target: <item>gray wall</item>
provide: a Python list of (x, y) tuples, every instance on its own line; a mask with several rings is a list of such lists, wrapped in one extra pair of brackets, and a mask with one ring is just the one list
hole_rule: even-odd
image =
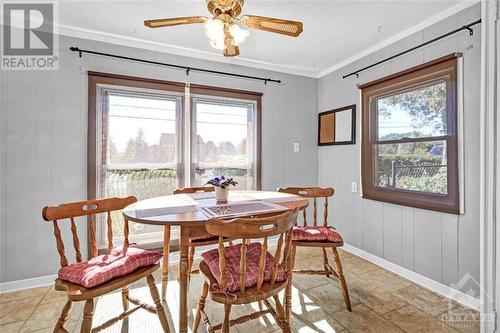
[[(41, 220), (42, 207), (86, 198), (87, 132), (87, 82), (86, 71), (90, 70), (184, 82), (186, 73), (181, 71), (87, 55), (82, 58), (67, 50), (71, 46), (137, 57), (245, 74), (282, 79), (284, 84), (266, 84), (254, 81), (191, 72), (190, 82), (239, 89), (263, 92), (262, 123), (262, 179), (263, 189), (274, 189), (279, 186), (317, 184), (318, 157), (316, 139), (317, 80), (315, 79), (211, 62), (65, 37), (60, 38), (60, 69), (56, 71), (1, 71), (1, 78), (1, 199), (0, 204), (1, 212), (0, 237), (1, 263), (0, 282), (5, 282), (54, 274), (58, 271), (58, 259), (51, 225)], [(294, 153), (292, 142), (300, 142), (300, 153)]]
[(359, 79), (352, 77), (343, 80), (341, 76), (404, 50), (480, 18), (480, 5), (478, 4), (437, 24), (410, 36), (320, 79), (318, 108), (319, 112), (355, 103), (357, 107), (357, 115), (360, 120), (360, 92), (356, 87), (356, 83), (364, 83), (437, 58), (458, 51), (463, 53), (464, 73), (464, 107), (465, 175), (465, 214), (460, 216), (428, 211), (362, 199), (358, 193), (351, 193), (350, 185), (353, 180), (360, 184), (360, 129), (357, 123), (357, 145), (323, 147), (319, 148), (319, 185), (335, 187), (336, 191), (330, 223), (336, 226), (344, 236), (347, 243), (399, 265), (447, 285), (457, 282), (464, 274), (469, 273), (479, 282), (479, 165), (480, 49), (480, 26), (474, 27), (474, 37), (463, 32), (361, 73)]

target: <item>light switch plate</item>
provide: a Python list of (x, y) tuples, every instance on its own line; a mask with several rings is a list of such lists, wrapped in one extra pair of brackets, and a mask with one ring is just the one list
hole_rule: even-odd
[(357, 181), (356, 183), (355, 181), (351, 183), (351, 192), (356, 193), (357, 191)]
[(293, 151), (297, 153), (298, 152), (300, 151), (300, 144), (298, 142), (294, 142), (293, 145)]

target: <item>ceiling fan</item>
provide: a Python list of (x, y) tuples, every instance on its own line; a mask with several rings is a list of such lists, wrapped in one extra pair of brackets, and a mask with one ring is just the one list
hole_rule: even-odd
[(303, 31), (303, 26), (302, 22), (292, 21), (274, 18), (259, 16), (246, 15), (239, 17), (245, 0), (206, 0), (208, 11), (213, 15), (213, 19), (202, 16), (194, 16), (171, 18), (148, 20), (143, 21), (145, 26), (151, 28), (155, 28), (198, 23), (204, 23), (204, 29), (210, 43), (213, 47), (224, 51), (224, 56), (230, 57), (240, 55), (239, 47), (245, 40), (249, 36), (249, 32), (247, 28), (251, 28), (281, 34), (296, 37)]

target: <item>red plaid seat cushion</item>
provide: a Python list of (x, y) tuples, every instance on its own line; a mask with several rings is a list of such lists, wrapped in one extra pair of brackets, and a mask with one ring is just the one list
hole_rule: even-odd
[[(239, 290), (241, 248), (241, 244), (225, 247), (227, 292), (233, 292)], [(245, 287), (249, 288), (256, 285), (259, 268), (259, 262), (261, 251), (261, 243), (249, 243), (247, 249), (246, 278)], [(219, 267), (219, 256), (218, 249), (213, 249), (202, 254), (203, 261), (207, 264), (216, 280), (220, 284), (221, 273)], [(266, 252), (266, 260), (264, 272), (264, 281), (270, 281), (273, 268), (275, 264), (274, 257), (268, 252)], [(288, 276), (283, 266), (280, 263), (277, 270), (276, 281), (285, 281)]]
[(318, 226), (295, 226), (293, 229), (293, 241), (327, 241), (337, 243), (342, 243), (343, 239), (339, 233), (338, 233), (330, 227)]
[(104, 283), (114, 278), (126, 275), (141, 267), (152, 265), (157, 263), (162, 257), (161, 253), (154, 251), (150, 251), (131, 247), (127, 248), (117, 247), (112, 250), (110, 254), (97, 256), (85, 262), (75, 263), (60, 269), (58, 275), (60, 279), (80, 285), (86, 288), (90, 288)]

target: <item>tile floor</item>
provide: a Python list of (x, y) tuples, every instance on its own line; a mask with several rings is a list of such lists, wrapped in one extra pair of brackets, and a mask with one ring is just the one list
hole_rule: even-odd
[[(336, 280), (322, 276), (294, 276), (292, 319), (293, 332), (479, 332), (479, 324), (473, 320), (477, 317), (477, 312), (463, 307), (375, 265), (345, 251), (340, 252), (350, 293), (353, 310), (350, 314), (346, 309)], [(64, 293), (54, 291), (52, 287), (42, 287), (12, 293), (0, 294), (0, 332), (51, 332), (65, 301)], [(109, 328), (104, 332), (161, 332), (160, 326), (155, 316), (140, 309), (126, 320)], [(121, 299), (118, 293), (103, 296), (97, 300), (94, 321), (94, 327), (121, 312)], [(167, 311), (172, 331), (177, 331), (177, 317), (178, 285), (176, 280), (177, 272), (173, 265), (167, 296)], [(261, 319), (232, 327), (233, 332), (272, 332), (280, 330), (271, 317), (265, 317)], [(297, 266), (301, 268), (318, 268), (322, 266), (319, 249), (299, 249), (297, 255)], [(191, 325), (202, 281), (199, 275), (192, 278), (190, 290), (190, 309), (189, 320)], [(76, 303), (66, 328), (70, 332), (79, 332), (83, 303)], [(223, 307), (208, 300), (207, 307), (212, 323), (220, 323)], [(148, 288), (141, 282), (133, 286), (131, 295), (150, 301)], [(247, 306), (235, 306), (231, 314), (238, 317), (257, 305)], [(450, 322), (447, 318), (464, 318), (468, 321)], [(449, 314), (460, 314), (465, 316), (453, 317)], [(157, 283), (161, 279), (157, 272)], [(198, 330), (204, 332), (204, 326)]]

